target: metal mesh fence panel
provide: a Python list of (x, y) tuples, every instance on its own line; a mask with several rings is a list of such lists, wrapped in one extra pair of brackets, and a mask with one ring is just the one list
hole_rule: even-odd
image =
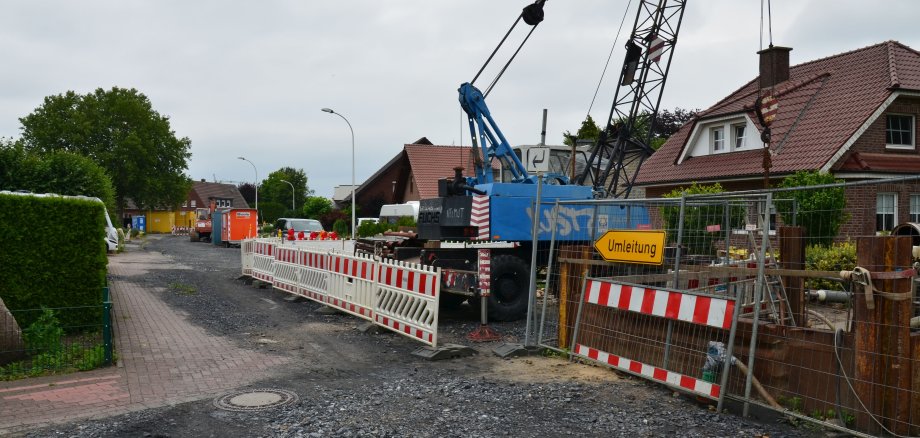
[[(611, 200), (553, 204), (550, 225), (560, 234), (575, 211), (590, 215), (589, 227), (570, 232), (539, 249), (547, 267), (540, 273), (535, 320), (538, 344), (607, 364), (615, 368), (693, 392), (717, 398), (723, 396), (743, 401), (745, 415), (753, 404), (837, 429), (866, 434), (920, 435), (920, 330), (920, 304), (916, 295), (916, 247), (920, 241), (920, 176), (870, 182), (819, 185), (739, 193), (714, 193), (653, 200)], [(723, 326), (713, 325), (709, 307), (713, 302), (726, 303)], [(648, 232), (664, 234), (660, 248), (645, 238)], [(694, 306), (675, 306), (669, 315), (667, 301), (692, 302)]]

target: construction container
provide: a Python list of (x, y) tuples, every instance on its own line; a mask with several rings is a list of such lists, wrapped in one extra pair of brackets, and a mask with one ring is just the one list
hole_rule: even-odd
[(173, 229), (176, 225), (175, 220), (175, 212), (169, 211), (151, 211), (147, 213), (147, 218), (146, 222), (148, 233), (172, 233)]
[(220, 239), (225, 246), (238, 245), (243, 239), (257, 237), (258, 233), (257, 215), (255, 209), (243, 208), (234, 208), (226, 211), (222, 214), (220, 227), (221, 233)]
[[(224, 210), (216, 210), (211, 214), (212, 226), (212, 230), (222, 230), (222, 224), (223, 216), (225, 212)], [(223, 245), (222, 232), (212, 232), (211, 237), (211, 243), (215, 245)]]

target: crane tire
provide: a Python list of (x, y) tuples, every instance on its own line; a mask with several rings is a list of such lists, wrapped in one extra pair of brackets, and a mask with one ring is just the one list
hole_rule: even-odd
[(514, 321), (526, 317), (529, 290), (530, 270), (527, 263), (517, 256), (509, 255), (499, 255), (492, 258), (491, 266), (491, 293), (488, 298), (488, 315), (490, 320), (497, 321)]

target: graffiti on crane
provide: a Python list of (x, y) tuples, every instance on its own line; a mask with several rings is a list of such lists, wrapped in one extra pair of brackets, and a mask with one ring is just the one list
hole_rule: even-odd
[[(560, 206), (557, 208), (556, 227), (556, 235), (560, 238), (565, 238), (577, 233), (587, 230), (592, 222), (594, 209), (590, 207), (574, 207)], [(552, 215), (553, 209), (549, 208), (542, 209), (538, 233), (551, 233), (553, 220)], [(527, 207), (527, 214), (532, 222), (534, 217), (533, 211), (533, 207)]]

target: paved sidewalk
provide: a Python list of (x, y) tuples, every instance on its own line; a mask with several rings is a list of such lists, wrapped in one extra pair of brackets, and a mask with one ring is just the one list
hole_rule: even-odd
[(144, 275), (148, 270), (170, 265), (171, 261), (160, 254), (142, 251), (129, 251), (109, 258), (109, 273), (122, 279), (110, 282), (114, 311), (115, 343), (118, 363), (116, 367), (66, 375), (35, 378), (11, 382), (0, 382), (0, 435), (78, 419), (99, 418), (150, 408), (213, 397), (219, 394), (268, 376), (270, 369), (287, 362), (287, 358), (238, 348), (227, 338), (210, 335), (173, 311), (156, 296), (163, 290), (149, 290), (130, 280), (132, 276)]

